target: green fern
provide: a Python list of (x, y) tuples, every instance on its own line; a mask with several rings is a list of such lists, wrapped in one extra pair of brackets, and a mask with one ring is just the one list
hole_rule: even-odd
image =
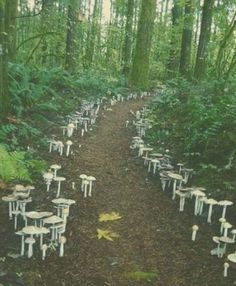
[(0, 145), (0, 178), (7, 182), (11, 181), (15, 179), (22, 181), (26, 181), (31, 182), (31, 180), (29, 172), (25, 164), (24, 160), (25, 156), (25, 152), (20, 151), (8, 152), (7, 151), (5, 147), (1, 144)]

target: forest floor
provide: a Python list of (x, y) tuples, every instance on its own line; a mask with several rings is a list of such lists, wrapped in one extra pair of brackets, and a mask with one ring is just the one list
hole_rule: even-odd
[[(220, 216), (220, 211), (213, 212), (213, 225), (206, 224), (206, 215), (200, 218), (193, 215), (193, 202), (187, 202), (185, 213), (178, 212), (179, 200), (171, 201), (171, 191), (162, 192), (158, 178), (148, 174), (142, 160), (137, 157), (137, 151), (129, 148), (132, 138), (136, 134), (133, 126), (125, 127), (125, 121), (133, 119), (130, 110), (137, 111), (147, 102), (141, 99), (113, 105), (112, 110), (100, 111), (100, 116), (95, 128), (82, 138), (77, 134), (73, 139), (73, 155), (67, 158), (45, 152), (44, 156), (50, 164), (59, 162), (63, 167), (59, 174), (67, 178), (66, 184), (62, 184), (62, 197), (76, 199), (76, 205), (71, 206), (66, 233), (67, 242), (65, 246), (65, 255), (62, 259), (58, 257), (58, 249), (49, 251), (45, 261), (41, 261), (41, 253), (35, 249), (35, 256), (30, 259), (15, 256), (11, 254), (19, 253), (20, 245), (20, 237), (14, 236), (13, 223), (8, 221), (6, 204), (0, 203), (0, 281), (3, 285), (52, 286), (143, 286), (147, 285), (160, 286), (213, 286), (233, 285), (236, 278), (236, 270), (229, 269), (229, 278), (223, 278), (223, 265), (225, 261), (225, 257), (221, 259), (210, 255), (210, 250), (215, 247), (211, 239), (213, 235), (219, 235), (219, 226), (217, 220)], [(45, 192), (45, 184), (40, 183), (33, 194), (34, 201), (30, 207), (31, 211), (35, 207), (45, 210), (49, 210), (53, 208), (51, 201), (55, 196), (55, 189), (49, 193)], [(79, 174), (93, 175), (97, 178), (92, 197), (84, 198), (80, 188)], [(120, 235), (112, 241), (97, 238), (97, 229), (108, 229)], [(113, 211), (117, 212), (122, 216), (119, 220), (107, 222), (99, 222), (99, 214)], [(199, 229), (196, 241), (191, 241), (192, 224), (199, 224)], [(71, 185), (74, 180), (77, 190), (72, 190)], [(233, 252), (235, 247), (229, 247), (227, 253)], [(59, 128), (51, 132), (59, 134)], [(15, 282), (11, 284), (10, 280)]]

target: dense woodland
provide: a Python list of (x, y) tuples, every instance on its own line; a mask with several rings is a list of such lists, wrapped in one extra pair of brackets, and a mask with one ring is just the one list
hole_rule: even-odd
[[(236, 38), (235, 33), (236, 21), (235, 0), (200, 1), (190, 0), (163, 1), (147, 0), (88, 1), (78, 0), (31, 0), (0, 0), (0, 113), (2, 124), (0, 129), (1, 149), (7, 151), (23, 150), (37, 138), (41, 137), (39, 144), (43, 144), (41, 122), (51, 120), (54, 114), (64, 114), (84, 97), (104, 95), (109, 89), (114, 94), (128, 89), (141, 90), (148, 89), (155, 92), (163, 82), (165, 87), (152, 105), (153, 111), (151, 115), (154, 124), (150, 134), (150, 139), (153, 144), (157, 139), (175, 145), (176, 153), (197, 164), (199, 172), (206, 173), (208, 177), (225, 174), (224, 187), (233, 188), (228, 178), (235, 167), (235, 145), (236, 141), (235, 128), (236, 124), (235, 105)], [(3, 171), (1, 166), (0, 173), (4, 179)]]
[[(126, 136), (134, 136), (131, 116), (145, 104), (144, 112), (150, 128), (146, 131), (145, 144), (172, 159), (174, 164), (183, 163), (194, 171), (191, 184), (206, 188), (211, 196), (217, 199), (235, 199), (236, 143), (236, 0), (0, 0), (0, 189), (4, 195), (8, 195), (14, 184), (25, 184), (37, 182), (34, 205), (41, 203), (44, 208), (50, 206), (52, 194), (46, 193), (42, 177), (52, 163), (60, 163), (59, 158), (48, 153), (48, 142), (54, 135), (62, 138), (61, 126), (67, 124), (68, 115), (77, 110), (86, 102), (105, 101), (98, 124), (91, 128), (95, 135), (89, 134), (86, 140), (77, 134), (74, 143), (71, 158), (60, 158), (68, 179), (66, 183), (68, 193), (74, 199), (79, 201), (79, 207), (72, 211), (68, 235), (69, 240), (65, 274), (63, 263), (59, 262), (51, 243), (47, 262), (38, 259), (40, 250), (35, 254), (34, 263), (15, 256), (8, 257), (8, 251), (0, 243), (0, 280), (14, 271), (14, 283), (5, 285), (77, 285), (116, 285), (151, 285), (150, 281), (157, 278), (161, 285), (183, 286), (188, 285), (228, 285), (221, 272), (223, 260), (209, 256), (213, 236), (218, 228), (218, 220), (213, 222), (211, 230), (203, 215), (203, 224), (199, 217), (194, 216), (193, 222), (201, 225), (200, 246), (187, 240), (192, 222), (190, 203), (187, 207), (187, 214), (181, 216), (173, 211), (176, 201), (169, 202), (167, 196), (161, 190), (160, 183), (139, 164), (137, 157), (130, 159), (134, 151), (129, 148)], [(113, 234), (117, 244), (113, 248), (97, 239), (98, 214), (104, 211), (104, 206), (114, 210), (124, 211), (121, 216), (115, 213), (122, 222), (115, 225), (121, 235)], [(98, 198), (86, 202), (72, 187), (79, 169), (85, 172), (92, 170), (98, 178), (96, 184), (105, 192), (96, 194)], [(10, 245), (19, 245), (12, 233), (12, 225), (5, 226), (8, 219), (3, 201), (0, 208), (4, 215), (0, 215), (0, 241)], [(137, 281), (132, 284), (122, 276), (128, 269)], [(121, 97), (125, 99), (117, 108), (105, 104)], [(18, 282), (21, 275), (30, 284)], [(156, 274), (157, 261), (162, 277)], [(128, 100), (137, 94), (138, 101)], [(215, 216), (222, 212), (218, 206)], [(236, 216), (228, 211), (231, 220)], [(151, 97), (142, 98), (143, 93)], [(230, 277), (232, 283), (235, 272)]]

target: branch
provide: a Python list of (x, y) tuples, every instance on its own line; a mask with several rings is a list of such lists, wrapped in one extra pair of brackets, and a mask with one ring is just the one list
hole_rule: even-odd
[(37, 38), (46, 36), (47, 35), (51, 35), (60, 34), (57, 32), (45, 32), (47, 33), (42, 33), (31, 37), (27, 39), (20, 43), (16, 49), (17, 50), (19, 50), (19, 48), (29, 41), (33, 40)]

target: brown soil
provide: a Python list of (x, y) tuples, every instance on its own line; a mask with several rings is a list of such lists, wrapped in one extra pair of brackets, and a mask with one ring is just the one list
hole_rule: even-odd
[[(210, 256), (210, 250), (216, 246), (212, 242), (211, 237), (218, 234), (219, 230), (217, 219), (220, 215), (220, 210), (213, 213), (214, 222), (210, 227), (206, 222), (206, 216), (200, 217), (193, 217), (193, 202), (187, 202), (185, 213), (179, 213), (178, 209), (179, 201), (171, 201), (171, 191), (163, 192), (160, 187), (159, 179), (147, 174), (141, 159), (137, 158), (137, 152), (128, 148), (135, 133), (134, 127), (125, 128), (125, 121), (129, 118), (132, 122), (132, 116), (129, 111), (138, 109), (146, 102), (139, 100), (115, 105), (111, 110), (102, 114), (96, 127), (82, 138), (79, 135), (73, 139), (74, 144), (73, 148), (74, 154), (69, 158), (60, 158), (55, 154), (44, 154), (50, 164), (57, 162), (63, 165), (63, 170), (59, 173), (66, 177), (67, 181), (62, 187), (62, 196), (75, 199), (77, 203), (71, 209), (66, 233), (65, 258), (58, 258), (58, 249), (51, 252), (44, 262), (40, 257), (41, 253), (35, 249), (35, 254), (32, 259), (22, 258), (15, 259), (7, 257), (4, 263), (0, 261), (0, 272), (5, 271), (8, 275), (0, 277), (0, 282), (7, 286), (6, 279), (16, 282), (10, 285), (47, 286), (142, 286), (148, 285), (159, 286), (170, 286), (209, 285), (215, 286), (232, 285), (236, 278), (236, 270), (229, 269), (229, 278), (223, 278), (223, 266), (225, 259)], [(1, 227), (0, 234), (1, 241), (0, 258), (6, 257), (9, 252), (19, 252), (20, 246), (20, 238), (14, 235), (12, 222), (8, 224), (6, 204), (1, 203), (0, 210), (2, 214), (0, 220)], [(35, 199), (31, 207), (38, 206), (45, 210), (52, 209), (51, 199), (55, 197), (55, 193), (46, 194), (44, 185), (39, 183), (40, 187), (33, 195)], [(98, 179), (92, 197), (85, 199), (80, 189), (79, 175), (83, 173), (94, 176)], [(108, 229), (119, 234), (120, 238), (115, 238), (113, 242), (103, 239), (97, 240), (97, 228)], [(123, 218), (112, 222), (98, 222), (99, 213), (117, 211)], [(198, 224), (200, 228), (195, 242), (191, 242), (191, 228), (193, 224)], [(145, 277), (126, 275), (137, 271), (157, 273), (157, 275)], [(76, 184), (76, 190), (72, 190), (71, 184), (74, 180)], [(229, 247), (227, 253), (234, 251), (234, 247)]]

